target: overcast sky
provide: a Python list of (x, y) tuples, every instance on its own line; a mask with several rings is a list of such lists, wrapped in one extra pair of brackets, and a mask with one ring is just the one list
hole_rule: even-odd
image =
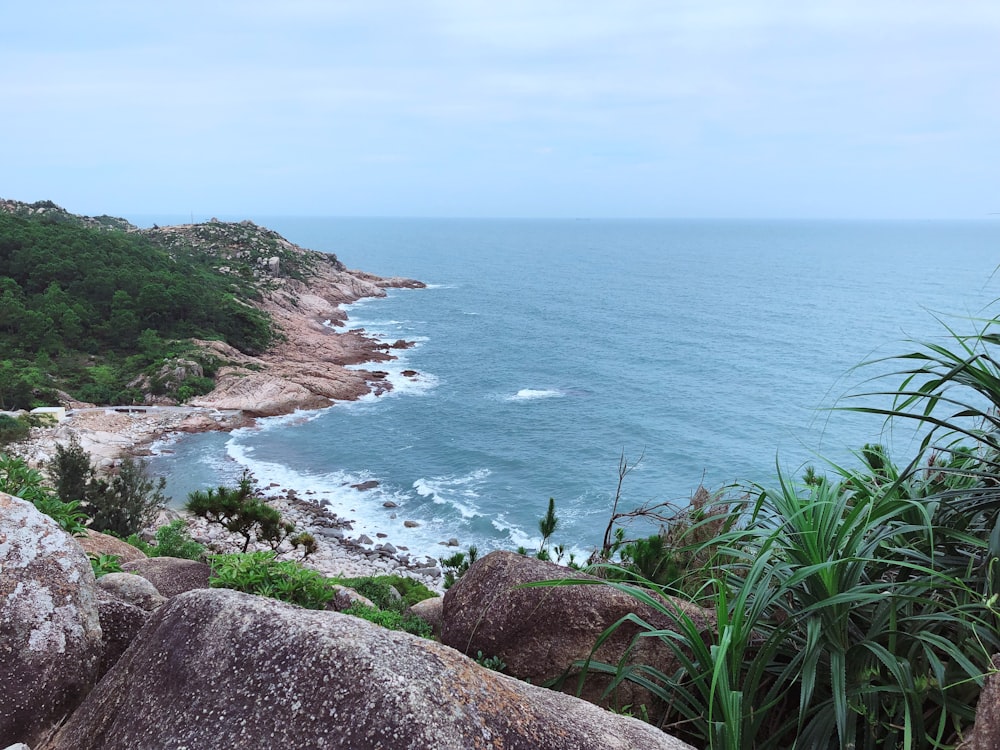
[(831, 3), (796, 0), (351, 0), (96, 2), (43, 0), (0, 4), (0, 197), (53, 201), (79, 214), (416, 216), (863, 218), (986, 218), (1000, 210), (1000, 2), (996, 0), (837, 0)]

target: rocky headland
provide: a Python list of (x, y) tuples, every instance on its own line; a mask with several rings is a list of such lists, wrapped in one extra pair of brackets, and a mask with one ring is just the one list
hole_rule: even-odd
[[(125, 455), (143, 455), (154, 441), (176, 433), (229, 430), (250, 425), (255, 418), (329, 407), (335, 403), (386, 392), (392, 386), (377, 364), (394, 359), (393, 351), (408, 347), (408, 341), (382, 342), (350, 327), (343, 306), (367, 297), (383, 297), (390, 288), (419, 289), (423, 282), (399, 277), (386, 278), (347, 268), (335, 255), (303, 248), (250, 221), (222, 222), (214, 219), (205, 223), (140, 229), (121, 219), (75, 216), (48, 202), (29, 204), (0, 199), (0, 211), (61, 221), (75, 221), (94, 229), (139, 233), (170, 253), (196, 255), (243, 290), (247, 301), (270, 318), (275, 334), (272, 345), (259, 354), (247, 354), (222, 341), (194, 340), (197, 347), (220, 363), (214, 375), (215, 388), (182, 404), (153, 392), (150, 384), (203, 375), (202, 365), (192, 359), (178, 359), (164, 364), (156, 376), (137, 383), (144, 392), (143, 403), (118, 408), (79, 402), (64, 394), (65, 419), (54, 426), (33, 429), (30, 438), (15, 449), (35, 466), (42, 467), (54, 456), (56, 446), (76, 439), (100, 469), (111, 469)], [(302, 531), (312, 533), (319, 547), (308, 563), (327, 575), (373, 575), (392, 572), (413, 575), (438, 588), (441, 572), (434, 559), (411, 557), (405, 545), (351, 535), (351, 520), (337, 518), (320, 505), (268, 487), (268, 500)], [(190, 518), (193, 533), (217, 551), (233, 551), (237, 541)], [(421, 378), (417, 372), (407, 370), (406, 377)]]

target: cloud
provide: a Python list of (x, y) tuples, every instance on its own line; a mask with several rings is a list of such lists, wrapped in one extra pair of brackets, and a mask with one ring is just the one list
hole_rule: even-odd
[[(1000, 65), (994, 42), (1000, 35), (1000, 7), (994, 3), (860, 2), (806, 4), (782, 0), (725, 0), (711, 3), (668, 0), (623, 0), (612, 5), (568, 0), (454, 0), (345, 2), (177, 2), (152, 6), (122, 2), (17, 4), (0, 12), (0, 66), (14, 72), (5, 85), (0, 137), (18, 146), (4, 162), (9, 184), (35, 184), (30, 171), (44, 165), (76, 192), (162, 172), (164, 190), (182, 191), (185, 174), (222, 200), (241, 184), (238, 200), (266, 206), (274, 194), (250, 189), (260, 174), (294, 174), (300, 204), (333, 173), (346, 182), (399, 181), (393, 190), (370, 191), (358, 212), (419, 213), (428, 193), (452, 194), (471, 213), (510, 215), (476, 175), (548, 185), (532, 205), (588, 204), (572, 214), (600, 214), (601, 174), (610, 175), (626, 195), (631, 177), (640, 208), (654, 176), (661, 190), (705, 184), (699, 194), (713, 195), (711, 180), (745, 184), (754, 169), (788, 177), (771, 183), (792, 206), (805, 169), (828, 171), (830, 185), (865, 179), (867, 166), (879, 164), (878, 181), (913, 180), (914, 170), (930, 173), (948, 163), (998, 166), (990, 144), (1000, 130)], [(881, 199), (855, 191), (823, 201), (846, 215)], [(954, 185), (953, 190), (967, 194), (985, 185)], [(156, 185), (149, 185), (142, 200), (157, 201)], [(383, 196), (411, 202), (386, 206)], [(705, 212), (726, 211), (706, 202)]]

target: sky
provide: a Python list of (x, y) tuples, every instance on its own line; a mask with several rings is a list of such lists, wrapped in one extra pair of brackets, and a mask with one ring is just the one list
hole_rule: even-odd
[(831, 3), (796, 0), (324, 0), (173, 0), (159, 3), (58, 0), (0, 3), (0, 198), (53, 201), (73, 212), (90, 215), (315, 216), (1000, 219), (1000, 3), (995, 0), (837, 0)]

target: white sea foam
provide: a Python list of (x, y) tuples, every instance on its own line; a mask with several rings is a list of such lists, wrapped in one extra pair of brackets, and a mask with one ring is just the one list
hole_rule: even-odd
[(515, 394), (507, 396), (505, 400), (512, 401), (526, 401), (562, 397), (566, 394), (563, 391), (554, 389), (534, 389), (526, 388), (520, 390)]
[[(387, 540), (398, 546), (406, 546), (411, 555), (437, 557), (442, 554), (441, 541), (454, 535), (449, 527), (437, 521), (417, 515), (407, 515), (406, 508), (414, 499), (409, 493), (382, 485), (363, 491), (354, 486), (380, 478), (368, 472), (353, 473), (344, 471), (317, 473), (298, 471), (282, 464), (256, 458), (253, 448), (240, 442), (237, 436), (227, 442), (227, 451), (229, 458), (250, 471), (260, 486), (273, 493), (279, 490), (294, 490), (299, 497), (324, 505), (339, 517), (352, 522), (352, 530), (347, 534), (355, 539), (363, 534), (376, 541), (380, 532), (387, 534)], [(407, 528), (403, 522), (412, 519), (421, 524), (415, 528)], [(395, 507), (385, 508), (386, 501), (391, 501)]]
[(413, 489), (419, 496), (431, 499), (435, 504), (448, 506), (457, 510), (463, 519), (470, 520), (482, 515), (476, 502), (480, 495), (478, 490), (491, 473), (488, 469), (482, 468), (461, 476), (448, 475), (417, 479), (413, 485)]

